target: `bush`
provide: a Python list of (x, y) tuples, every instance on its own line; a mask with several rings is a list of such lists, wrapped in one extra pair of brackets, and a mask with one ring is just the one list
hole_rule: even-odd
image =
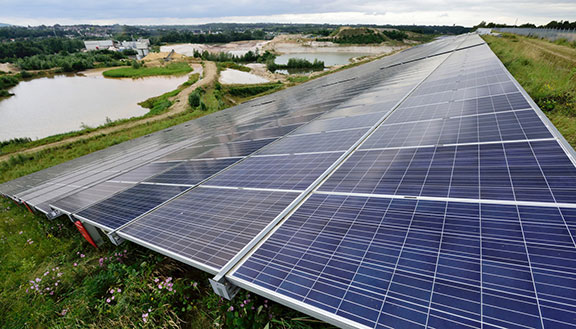
[(281, 87), (283, 85), (280, 83), (266, 83), (268, 84), (246, 85), (232, 85), (226, 86), (226, 90), (230, 95), (238, 97), (248, 97), (257, 95), (268, 91), (275, 90)]
[(197, 108), (202, 104), (201, 99), (202, 93), (200, 89), (196, 89), (189, 95), (188, 100), (189, 103), (192, 108)]

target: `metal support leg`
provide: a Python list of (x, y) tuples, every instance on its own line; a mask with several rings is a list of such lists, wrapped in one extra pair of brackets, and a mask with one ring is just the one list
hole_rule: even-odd
[(232, 300), (238, 292), (240, 288), (232, 284), (224, 279), (219, 280), (221, 281), (216, 281), (213, 279), (209, 279), (211, 285), (215, 293), (219, 296), (224, 298), (228, 300)]

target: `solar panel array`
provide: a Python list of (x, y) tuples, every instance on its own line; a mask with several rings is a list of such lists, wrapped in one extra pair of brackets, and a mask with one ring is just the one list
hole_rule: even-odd
[(0, 185), (2, 193), (46, 213), (55, 210), (223, 278), (237, 285), (341, 327), (389, 328), (394, 327), (568, 327), (576, 324), (576, 280), (573, 270), (576, 259), (576, 172), (574, 152), (477, 35), (447, 38), (303, 84), (178, 126), (109, 148), (55, 167)]

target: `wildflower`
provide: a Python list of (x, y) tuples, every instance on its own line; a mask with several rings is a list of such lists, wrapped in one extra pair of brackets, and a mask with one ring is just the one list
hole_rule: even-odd
[(196, 288), (198, 284), (197, 282), (194, 282), (193, 285), (194, 288)]
[(49, 271), (48, 271), (44, 273), (43, 276), (47, 276), (49, 273)]
[(36, 278), (35, 280), (36, 282), (40, 282), (43, 281), (39, 278)]
[(110, 292), (112, 295), (114, 293), (114, 289), (111, 289)]
[(54, 293), (54, 291), (52, 291), (51, 290), (50, 295), (53, 295)]
[(255, 310), (255, 307), (253, 306), (252, 305), (251, 310)]
[(73, 263), (73, 266), (76, 267), (79, 265), (77, 263)]
[(115, 298), (115, 296), (113, 296), (109, 299), (114, 300)]
[(158, 286), (159, 289), (162, 289), (162, 285), (160, 283)]
[(172, 292), (173, 290), (173, 288), (168, 288), (168, 291)]
[(119, 294), (121, 291), (121, 289), (119, 288), (116, 290)]
[(170, 282), (172, 279), (172, 277), (168, 277), (166, 280), (166, 282)]
[(153, 311), (149, 308), (148, 311), (149, 312)]
[(61, 315), (64, 316), (67, 314), (68, 310), (69, 309), (64, 308), (66, 309), (64, 309), (61, 311)]
[(147, 319), (149, 315), (148, 313), (143, 313), (142, 316), (143, 322), (145, 322), (146, 324), (147, 320)]
[(84, 254), (80, 254), (80, 257), (83, 258), (86, 256)]
[(102, 267), (104, 263), (104, 259), (102, 257), (101, 259), (100, 257), (99, 262), (100, 267)]
[(107, 303), (110, 303), (111, 301), (110, 297), (109, 299), (108, 297), (106, 300)]
[(20, 230), (19, 235), (22, 235), (23, 233), (23, 231), (21, 231)]
[(159, 282), (159, 280), (160, 279), (156, 278), (154, 280), (155, 283)]
[(241, 305), (240, 303), (240, 307), (244, 307), (244, 306), (243, 302)]
[(233, 306), (229, 306), (231, 307), (228, 309), (229, 312), (233, 312), (234, 311), (234, 307)]

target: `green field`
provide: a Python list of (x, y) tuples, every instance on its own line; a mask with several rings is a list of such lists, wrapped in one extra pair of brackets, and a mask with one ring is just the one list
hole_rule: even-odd
[(484, 37), (492, 49), (507, 68), (545, 113), (572, 146), (576, 148), (576, 49), (568, 45), (561, 45), (538, 39), (506, 34), (501, 37), (489, 36)]
[(114, 78), (139, 78), (152, 76), (173, 75), (179, 75), (188, 73), (192, 71), (192, 68), (186, 63), (178, 62), (180, 63), (171, 63), (164, 66), (152, 67), (141, 67), (137, 68), (133, 67), (120, 68), (104, 71), (103, 74), (105, 77)]

